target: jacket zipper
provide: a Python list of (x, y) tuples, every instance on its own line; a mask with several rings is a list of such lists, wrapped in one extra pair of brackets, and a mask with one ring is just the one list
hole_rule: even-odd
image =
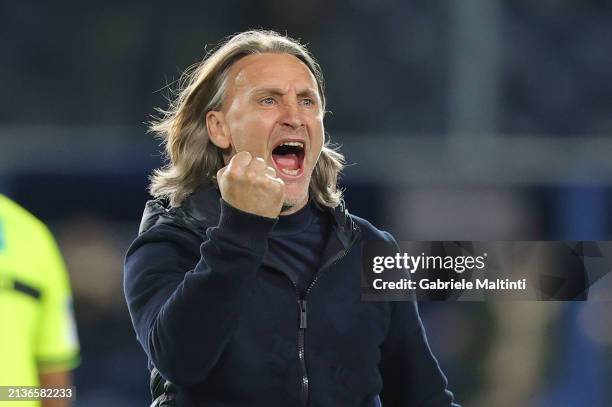
[(309, 394), (309, 378), (306, 364), (305, 349), (305, 331), (307, 327), (307, 298), (311, 290), (317, 281), (322, 271), (332, 266), (344, 258), (357, 239), (353, 239), (349, 245), (349, 246), (318, 270), (312, 282), (310, 283), (303, 296), (301, 296), (299, 290), (293, 281), (291, 281), (294, 287), (299, 311), (298, 338), (298, 356), (300, 363), (301, 371), (302, 375), (301, 380), (301, 405), (304, 407), (308, 406)]
[(298, 305), (300, 309), (300, 313), (298, 335), (298, 355), (301, 371), (301, 406), (307, 406), (309, 393), (309, 380), (305, 358), (305, 330), (307, 326), (307, 315), (306, 300), (298, 297)]

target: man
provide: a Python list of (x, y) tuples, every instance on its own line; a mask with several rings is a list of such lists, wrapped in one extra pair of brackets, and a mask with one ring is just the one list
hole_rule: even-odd
[(361, 246), (364, 240), (378, 240), (395, 247), (393, 237), (345, 211), (336, 181), (344, 158), (324, 141), (325, 102), (323, 80), (318, 64), (301, 44), (271, 31), (250, 31), (235, 35), (210, 54), (186, 79), (186, 84), (163, 117), (151, 126), (164, 140), (170, 164), (154, 173), (150, 192), (159, 199), (147, 202), (139, 236), (128, 250), (125, 267), (125, 293), (137, 337), (151, 361), (153, 394), (157, 405), (200, 406), (381, 406), (450, 406), (453, 396), (446, 388), (446, 381), (428, 347), (415, 303), (360, 302)]
[(11, 405), (26, 407), (62, 407), (70, 405), (67, 390), (71, 385), (70, 371), (79, 363), (78, 344), (72, 313), (70, 286), (62, 259), (52, 236), (44, 224), (8, 198), (0, 194), (0, 386), (34, 386), (63, 389), (67, 397), (42, 399), (42, 403), (38, 401), (0, 401), (0, 406)]

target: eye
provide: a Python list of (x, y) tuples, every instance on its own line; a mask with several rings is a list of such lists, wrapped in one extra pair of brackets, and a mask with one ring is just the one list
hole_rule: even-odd
[(314, 106), (315, 103), (313, 99), (309, 98), (304, 98), (300, 100), (301, 104), (307, 107), (311, 107)]
[(261, 104), (269, 106), (273, 105), (275, 103), (275, 99), (272, 97), (266, 97), (260, 100), (260, 102)]

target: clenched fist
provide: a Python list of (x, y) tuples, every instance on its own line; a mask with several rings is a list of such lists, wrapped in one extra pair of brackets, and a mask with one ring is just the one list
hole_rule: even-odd
[(217, 179), (222, 198), (232, 206), (245, 212), (274, 219), (279, 216), (283, 204), (285, 183), (280, 179), (276, 177), (276, 172), (272, 167), (266, 166), (264, 159), (257, 157), (252, 157), (250, 152), (238, 152), (230, 161), (229, 164), (218, 171)]

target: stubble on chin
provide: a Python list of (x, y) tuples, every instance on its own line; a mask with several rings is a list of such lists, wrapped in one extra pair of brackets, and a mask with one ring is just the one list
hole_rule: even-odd
[(286, 201), (282, 204), (281, 213), (287, 212), (288, 211), (293, 208), (294, 204), (290, 202)]
[(281, 215), (286, 214), (289, 212), (295, 211), (295, 207), (300, 207), (300, 209), (307, 204), (309, 198), (309, 194), (307, 191), (306, 193), (302, 198), (296, 199), (285, 199), (282, 206), (281, 211)]

